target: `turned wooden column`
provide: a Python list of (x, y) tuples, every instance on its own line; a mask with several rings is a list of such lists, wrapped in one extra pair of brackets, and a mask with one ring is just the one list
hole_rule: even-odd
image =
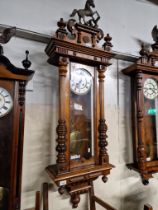
[(57, 129), (57, 133), (58, 137), (57, 140), (57, 144), (56, 151), (58, 152), (57, 157), (57, 161), (56, 161), (58, 165), (58, 173), (60, 173), (64, 172), (68, 170), (67, 159), (66, 155), (67, 145), (67, 130), (65, 114), (66, 110), (65, 109), (65, 93), (64, 91), (66, 87), (66, 82), (67, 68), (68, 62), (66, 58), (62, 57), (61, 57), (59, 61), (59, 117)]
[(141, 175), (144, 180), (142, 181), (145, 181), (145, 174), (147, 173), (146, 168), (146, 150), (144, 140), (143, 120), (144, 116), (143, 111), (143, 95), (142, 78), (143, 78), (142, 73), (140, 70), (136, 75), (136, 88), (137, 106), (137, 118), (138, 130), (137, 128), (138, 134), (138, 146), (137, 150), (138, 158), (138, 166), (140, 170)]
[(102, 165), (109, 163), (109, 157), (107, 152), (107, 148), (108, 143), (106, 139), (107, 139), (107, 126), (105, 121), (104, 110), (104, 86), (105, 72), (106, 68), (104, 66), (100, 66), (98, 69), (99, 87), (99, 95), (100, 113), (100, 117), (98, 130), (99, 132), (99, 164)]

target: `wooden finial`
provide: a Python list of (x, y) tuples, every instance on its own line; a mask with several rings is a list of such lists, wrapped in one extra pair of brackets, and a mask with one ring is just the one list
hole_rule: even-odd
[(145, 48), (144, 43), (142, 43), (141, 47), (141, 51), (140, 49), (139, 54), (143, 57), (148, 56), (148, 54)]
[(104, 50), (106, 51), (110, 51), (113, 46), (111, 42), (112, 38), (108, 33), (104, 38), (105, 43), (103, 45)]
[(66, 27), (66, 23), (63, 18), (60, 18), (60, 21), (57, 22), (57, 26), (61, 29), (64, 29)]
[(56, 34), (57, 38), (62, 39), (64, 39), (65, 38), (67, 34), (67, 30), (65, 29), (66, 25), (66, 23), (63, 18), (60, 18), (60, 21), (57, 22), (58, 27), (59, 27), (56, 32)]
[(29, 51), (27, 49), (25, 52), (26, 56), (25, 60), (22, 61), (22, 63), (25, 69), (27, 70), (31, 65), (31, 61), (29, 60), (28, 59)]
[(139, 52), (140, 56), (141, 56), (139, 60), (139, 62), (143, 63), (147, 63), (148, 61), (149, 54), (146, 50), (144, 44), (145, 43), (142, 43), (141, 48), (141, 50)]

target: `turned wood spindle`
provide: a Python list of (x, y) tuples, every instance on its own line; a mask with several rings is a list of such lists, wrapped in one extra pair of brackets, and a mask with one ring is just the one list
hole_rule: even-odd
[(66, 142), (67, 142), (66, 138), (67, 130), (65, 118), (65, 105), (64, 107), (65, 99), (65, 94), (64, 89), (65, 91), (65, 86), (67, 71), (67, 66), (68, 64), (67, 59), (63, 58), (61, 58), (59, 62), (59, 105), (60, 103), (59, 110), (59, 119), (57, 129), (57, 134), (58, 136), (57, 141), (57, 145), (56, 149), (58, 153), (57, 158), (57, 162), (59, 165), (59, 171), (65, 171), (66, 169), (64, 165), (65, 163), (65, 166), (67, 162), (66, 157), (66, 149), (67, 151)]
[(146, 151), (143, 139), (144, 139), (143, 130), (143, 114), (142, 97), (143, 93), (142, 80), (142, 71), (138, 72), (136, 76), (137, 92), (137, 114), (138, 130), (138, 149), (137, 147), (138, 153), (138, 163), (140, 168), (142, 172), (142, 178), (146, 172), (146, 163), (145, 165), (146, 159)]
[(102, 66), (98, 69), (99, 77), (98, 75), (99, 81), (99, 90), (100, 106), (100, 112), (99, 129), (98, 127), (99, 133), (99, 145), (100, 149), (99, 154), (99, 161), (101, 165), (105, 164), (109, 162), (109, 158), (106, 147), (107, 147), (108, 144), (106, 138), (107, 140), (107, 126), (105, 122), (104, 109), (104, 86), (105, 72), (106, 68)]

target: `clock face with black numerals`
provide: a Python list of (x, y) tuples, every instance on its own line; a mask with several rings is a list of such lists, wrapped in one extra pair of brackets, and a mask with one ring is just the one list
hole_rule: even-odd
[(13, 101), (11, 96), (7, 90), (2, 87), (0, 87), (0, 118), (8, 114), (11, 110), (13, 106)]
[(76, 70), (72, 72), (71, 77), (71, 89), (75, 94), (82, 95), (86, 94), (90, 89), (92, 84), (92, 77), (88, 71), (86, 69), (82, 68), (77, 68)]
[(143, 89), (144, 95), (146, 98), (151, 100), (156, 98), (158, 95), (158, 85), (156, 80), (149, 78), (145, 80)]

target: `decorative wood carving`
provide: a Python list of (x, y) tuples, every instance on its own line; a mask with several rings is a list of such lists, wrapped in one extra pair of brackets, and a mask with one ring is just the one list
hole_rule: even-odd
[(143, 106), (142, 102), (143, 88), (142, 80), (143, 76), (141, 71), (138, 71), (136, 75), (136, 79), (137, 101), (137, 112), (138, 130), (138, 147), (137, 151), (138, 155), (138, 167), (140, 168), (141, 172), (142, 178), (145, 178), (146, 170), (146, 163), (145, 165), (146, 155), (145, 146), (143, 140), (144, 139), (143, 132)]
[(57, 157), (57, 161), (59, 169), (59, 172), (65, 171), (66, 156), (65, 152), (66, 154), (66, 132), (67, 134), (66, 124), (64, 120), (59, 120), (58, 123), (59, 123), (57, 129), (58, 138), (57, 140), (58, 144), (57, 145), (56, 150), (58, 153)]
[[(22, 106), (24, 105), (25, 101), (25, 92), (26, 82), (24, 81), (20, 81), (19, 84), (19, 105)], [(24, 65), (25, 70), (29, 70), (27, 69), (30, 68), (31, 64), (30, 60), (28, 60), (29, 51), (27, 49), (25, 52), (26, 56), (25, 60), (22, 61), (23, 67)]]
[[(78, 9), (80, 10), (74, 9), (71, 15), (69, 16), (73, 17), (77, 14), (79, 19), (79, 23), (81, 24), (95, 28), (99, 27), (98, 26), (97, 24), (100, 18), (100, 16), (97, 11), (93, 11), (92, 8), (96, 7), (95, 6), (94, 0), (87, 0), (85, 6), (85, 8), (83, 9)], [(89, 21), (86, 21), (86, 17), (88, 17), (87, 16), (92, 18), (87, 20)], [(94, 16), (96, 13), (97, 17), (95, 20)]]
[[(152, 46), (152, 51), (149, 51), (149, 49), (145, 49), (144, 45), (142, 44), (140, 52), (140, 57), (136, 63), (123, 70), (123, 73), (129, 75), (132, 80), (131, 88), (132, 98), (131, 103), (132, 101), (133, 121), (133, 142), (134, 164), (128, 164), (128, 167), (137, 171), (140, 173), (144, 185), (149, 183), (148, 179), (152, 177), (152, 173), (158, 172), (157, 142), (154, 128), (158, 127), (153, 123), (155, 123), (154, 118), (156, 114), (151, 113), (151, 109), (147, 107), (155, 100), (156, 95), (152, 97), (149, 97), (145, 95), (147, 91), (152, 92), (152, 87), (144, 87), (146, 82), (148, 78), (155, 82), (156, 86), (158, 82), (158, 66), (157, 68), (158, 60), (158, 32), (157, 27), (154, 27), (152, 31), (152, 35), (155, 42)], [(153, 94), (156, 93), (156, 88), (155, 88)], [(151, 85), (152, 86), (152, 82)]]
[[(63, 171), (65, 172), (67, 167), (67, 160), (66, 156), (67, 144), (66, 146), (67, 141), (66, 137), (67, 133), (67, 129), (65, 119), (65, 106), (60, 106), (59, 109), (59, 119), (57, 129), (57, 133), (58, 135), (56, 151), (58, 152), (57, 159), (59, 173)], [(61, 56), (59, 63), (59, 96), (60, 94), (59, 102), (60, 104), (64, 104), (64, 94), (65, 94), (63, 90), (64, 90), (65, 86), (65, 82), (67, 71), (67, 65), (68, 63), (66, 58), (62, 57)]]
[(101, 165), (106, 164), (109, 162), (109, 158), (106, 147), (107, 147), (108, 143), (106, 139), (107, 137), (106, 133), (107, 131), (107, 127), (105, 123), (105, 120), (103, 119), (102, 118), (99, 122), (99, 145), (100, 149), (99, 154), (100, 163)]
[[(105, 38), (102, 30), (98, 26), (98, 22), (100, 17), (97, 11), (92, 11), (89, 21), (86, 19), (87, 13), (87, 5), (93, 3), (93, 0), (87, 0), (86, 3), (85, 9), (77, 10), (76, 9), (72, 12), (72, 16), (79, 15), (79, 22), (72, 18), (65, 22), (62, 17), (57, 24), (58, 26), (55, 36), (53, 36), (46, 48), (46, 53), (49, 57), (47, 62), (58, 67), (59, 75), (59, 119), (57, 129), (57, 159), (56, 164), (48, 166), (46, 169), (52, 180), (57, 184), (59, 193), (63, 194), (66, 190), (70, 195), (73, 208), (77, 208), (78, 204), (80, 201), (80, 194), (88, 192), (92, 182), (100, 176), (102, 176), (102, 179), (105, 183), (109, 174), (113, 166), (109, 162), (109, 158), (107, 150), (107, 126), (105, 122), (104, 109), (104, 86), (105, 70), (110, 65), (110, 60), (114, 55), (111, 51), (112, 45), (109, 33)], [(91, 70), (85, 70), (89, 76), (89, 81), (93, 80), (93, 94), (88, 96), (88, 92), (80, 101), (80, 93), (74, 96), (71, 89), (72, 65), (84, 65)], [(77, 151), (77, 154), (72, 155), (71, 146), (71, 139), (72, 135), (77, 140), (77, 135), (79, 139), (78, 144), (84, 140), (84, 146), (86, 151), (83, 156)], [(93, 109), (93, 117), (88, 116), (92, 113), (86, 115), (83, 111), (89, 109), (86, 104), (86, 96), (93, 99), (87, 102), (94, 105), (90, 105)], [(93, 120), (94, 133), (91, 134), (91, 128), (87, 126), (92, 123)], [(105, 43), (100, 47), (98, 43), (104, 38)], [(75, 123), (71, 122), (73, 110), (75, 115), (74, 119)], [(91, 155), (92, 148), (90, 144), (94, 144), (94, 154)], [(84, 83), (81, 78), (77, 83), (78, 87), (82, 81), (84, 87)], [(98, 18), (94, 19), (94, 12)], [(73, 106), (78, 108), (71, 109)], [(78, 150), (80, 150), (79, 145)]]
[(106, 37), (104, 37), (105, 44), (104, 42), (103, 47), (106, 52), (107, 51), (111, 51), (111, 50), (113, 46), (111, 42), (112, 38), (108, 33)]
[(26, 84), (25, 81), (21, 81), (20, 83), (19, 81), (19, 105), (22, 106), (24, 105), (25, 101), (25, 88)]
[(73, 205), (72, 206), (73, 208), (77, 208), (80, 201), (80, 193), (79, 192), (75, 192), (71, 194), (71, 202)]
[(106, 147), (107, 147), (108, 144), (107, 139), (107, 126), (105, 122), (104, 115), (104, 83), (105, 73), (105, 69), (106, 68), (102, 67), (98, 70), (99, 74), (98, 76), (99, 80), (99, 87), (100, 103), (100, 113), (99, 128), (99, 145), (100, 149), (99, 154), (99, 161), (101, 165), (109, 163), (109, 158)]
[(28, 70), (28, 67), (29, 69), (31, 65), (31, 61), (28, 59), (29, 53), (29, 51), (27, 50), (25, 51), (26, 57), (22, 62), (23, 65), (26, 70)]

